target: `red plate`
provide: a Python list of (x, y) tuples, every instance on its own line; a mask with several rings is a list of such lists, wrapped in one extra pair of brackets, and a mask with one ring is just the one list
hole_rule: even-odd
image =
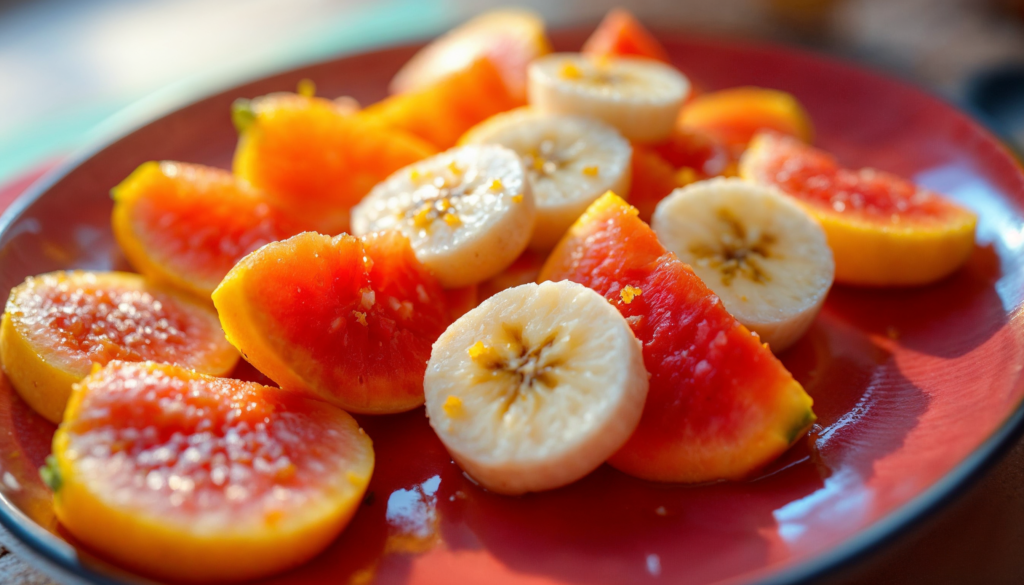
[[(1024, 242), (1024, 172), (991, 135), (954, 108), (907, 85), (837, 62), (785, 49), (666, 35), (664, 41), (675, 62), (707, 89), (751, 84), (791, 91), (806, 105), (818, 130), (819, 144), (850, 166), (872, 166), (910, 177), (927, 187), (948, 194), (980, 213), (977, 248), (966, 267), (938, 285), (908, 290), (882, 291), (835, 287), (811, 332), (783, 357), (814, 399), (820, 422), (813, 433), (753, 481), (688, 487), (645, 483), (604, 467), (569, 488), (518, 498), (499, 497), (479, 490), (454, 466), (419, 410), (399, 416), (359, 418), (375, 442), (378, 464), (366, 502), (342, 537), (314, 562), (268, 582), (282, 584), (366, 582), (405, 583), (642, 583), (792, 582), (819, 574), (875, 545), (940, 504), (977, 473), (1021, 425), (1024, 270), (1020, 249)], [(90, 153), (37, 185), (3, 217), (0, 239), (0, 290), (7, 290), (28, 275), (66, 267), (124, 267), (109, 232), (109, 189), (145, 160), (170, 159), (227, 166), (236, 138), (228, 113), (233, 98), (293, 89), (301, 78), (312, 78), (325, 96), (349, 94), (367, 104), (383, 97), (387, 81), (414, 49), (400, 48), (345, 58), (288, 72), (221, 93), (174, 112)], [(67, 544), (52, 515), (46, 489), (37, 478), (53, 429), (1, 384), (0, 389), (0, 520), (51, 567), (93, 582), (134, 582)], [(586, 33), (565, 33), (554, 39), (560, 48), (576, 49)]]

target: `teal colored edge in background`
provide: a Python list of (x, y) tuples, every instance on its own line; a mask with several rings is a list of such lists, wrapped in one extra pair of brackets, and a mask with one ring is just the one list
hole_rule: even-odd
[[(207, 69), (175, 82), (147, 95), (126, 96), (122, 101), (85, 103), (47, 120), (31, 120), (0, 137), (0, 183), (4, 183), (48, 161), (62, 157), (93, 141), (98, 136), (105, 135), (124, 127), (126, 121), (133, 118), (130, 112), (153, 111), (141, 104), (165, 103), (172, 105), (193, 100), (251, 78), (255, 78), (304, 63), (322, 60), (339, 54), (372, 48), (428, 36), (453, 24), (458, 15), (445, 0), (392, 0), (354, 6), (342, 14), (314, 27), (312, 32), (234, 62), (230, 66), (214, 63)], [(128, 106), (141, 101), (139, 108)]]

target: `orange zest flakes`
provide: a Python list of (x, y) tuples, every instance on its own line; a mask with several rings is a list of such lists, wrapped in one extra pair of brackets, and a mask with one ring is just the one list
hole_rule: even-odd
[(367, 326), (366, 313), (358, 311), (351, 311), (356, 320), (360, 325)]
[(473, 362), (482, 368), (492, 370), (496, 368), (500, 368), (504, 362), (500, 352), (491, 347), (485, 345), (482, 341), (478, 341), (468, 349), (468, 354)]
[(425, 229), (429, 228), (432, 222), (431, 211), (431, 205), (425, 202), (413, 217), (413, 222), (414, 226), (421, 229)]
[(316, 91), (316, 84), (310, 78), (303, 78), (298, 82), (296, 92), (298, 95), (309, 98), (315, 97)]
[(499, 191), (503, 189), (503, 184), (500, 179), (495, 178), (491, 182), (488, 189), (495, 191)]
[(583, 76), (583, 72), (575, 65), (571, 63), (565, 63), (562, 67), (560, 71), (560, 76), (565, 79), (581, 79)]
[(490, 348), (485, 345), (482, 341), (478, 341), (468, 349), (468, 353), (471, 359), (475, 361), (482, 357), (490, 352)]
[(443, 217), (446, 224), (453, 228), (458, 226), (462, 223), (458, 216), (448, 211)]
[(410, 173), (410, 180), (414, 182), (418, 182), (427, 177), (430, 174), (422, 172), (417, 169), (412, 169)]
[(688, 185), (697, 181), (698, 177), (696, 170), (690, 167), (681, 167), (675, 174), (676, 183), (681, 186)]
[(458, 176), (463, 173), (463, 169), (459, 167), (455, 161), (451, 161), (447, 166), (448, 170), (454, 175)]
[(522, 194), (513, 195), (511, 199), (513, 203), (521, 203), (523, 200), (523, 196)]
[(582, 173), (587, 176), (596, 177), (599, 173), (599, 166), (587, 166), (582, 169)]
[(627, 285), (621, 289), (620, 293), (620, 297), (623, 303), (629, 304), (637, 297), (641, 295), (643, 291), (639, 288), (631, 285)]
[(438, 201), (437, 205), (438, 209), (442, 212), (447, 212), (453, 206), (448, 198), (443, 198)]
[(463, 402), (459, 397), (453, 395), (449, 395), (444, 403), (443, 407), (445, 414), (452, 418), (459, 418), (464, 415)]

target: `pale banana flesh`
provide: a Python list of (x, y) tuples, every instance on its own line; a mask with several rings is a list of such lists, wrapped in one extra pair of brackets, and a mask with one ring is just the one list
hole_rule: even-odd
[(620, 313), (599, 294), (581, 285), (564, 281), (523, 285), (500, 292), (452, 324), (434, 345), (424, 381), (426, 408), (432, 426), (456, 462), (478, 483), (496, 493), (515, 494), (552, 489), (578, 480), (599, 466), (625, 443), (639, 422), (649, 385), (639, 342)]
[(786, 349), (806, 332), (820, 309), (833, 282), (834, 261), (823, 230), (802, 208), (776, 189), (731, 178), (717, 178), (692, 184), (677, 190), (658, 204), (651, 224), (663, 246), (693, 268), (696, 273), (719, 297), (728, 311), (761, 338), (776, 353)]
[(434, 273), (444, 287), (454, 288), (472, 285), (498, 274), (516, 259), (528, 244), (535, 222), (534, 198), (520, 158), (514, 151), (498, 145), (470, 145), (449, 150), (399, 170), (374, 188), (352, 211), (352, 229), (355, 236), (395, 228), (408, 237), (418, 260)]
[(575, 53), (555, 53), (534, 60), (528, 68), (528, 96), (530, 105), (543, 112), (586, 116), (598, 119), (616, 128), (628, 139), (639, 142), (658, 142), (670, 136), (683, 102), (690, 93), (690, 83), (682, 73), (670, 66), (650, 59), (626, 57), (590, 57)]
[(550, 250), (565, 232), (590, 204), (609, 190), (627, 198), (630, 185), (632, 146), (615, 128), (595, 119), (561, 114), (546, 114), (530, 108), (520, 108), (490, 118), (468, 132), (461, 142), (472, 144), (498, 144), (512, 149), (522, 157), (536, 203), (537, 218), (530, 244), (531, 249)]

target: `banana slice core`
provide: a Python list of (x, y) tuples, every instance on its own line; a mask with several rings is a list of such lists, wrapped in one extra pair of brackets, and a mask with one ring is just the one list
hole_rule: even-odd
[(424, 380), (427, 413), (435, 431), (459, 465), (487, 489), (506, 495), (550, 489), (571, 483), (592, 471), (623, 445), (640, 421), (648, 385), (640, 345), (621, 314), (596, 292), (577, 284), (565, 281), (523, 285), (500, 292), (456, 321), (435, 343)]
[(823, 304), (834, 278), (834, 260), (822, 228), (797, 204), (776, 190), (737, 179), (719, 178), (692, 184), (676, 191), (659, 203), (652, 220), (652, 226), (663, 245), (692, 267), (697, 274), (720, 298), (727, 310), (777, 352), (784, 350), (805, 333)]
[(410, 241), (417, 258), (438, 277), (443, 286), (453, 288), (476, 284), (499, 273), (515, 260), (528, 244), (535, 220), (534, 198), (519, 156), (511, 150), (497, 145), (471, 145), (449, 150), (400, 170), (378, 185), (352, 210), (352, 228), (355, 236), (390, 229), (400, 230)]

